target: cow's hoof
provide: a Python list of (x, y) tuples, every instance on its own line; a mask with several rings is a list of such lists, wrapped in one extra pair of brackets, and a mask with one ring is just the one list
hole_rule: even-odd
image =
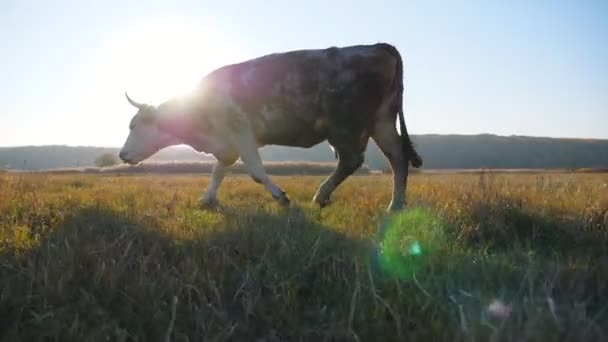
[(321, 199), (320, 197), (316, 196), (313, 199), (313, 203), (314, 203), (319, 206), (320, 209), (322, 209), (326, 207), (331, 204), (331, 200), (329, 198), (325, 199)]
[(217, 199), (215, 198), (203, 198), (199, 199), (199, 207), (203, 209), (214, 209), (218, 207), (219, 205), (219, 203)]
[(281, 190), (279, 191), (281, 191), (279, 195), (277, 196), (273, 195), (273, 198), (278, 201), (279, 204), (284, 207), (289, 207), (290, 205), (290, 200), (288, 196), (285, 191)]
[(290, 205), (290, 198), (289, 200), (288, 196), (282, 196), (279, 200), (279, 204), (283, 207), (289, 207)]
[(387, 209), (387, 212), (390, 213), (396, 213), (401, 211), (405, 209), (405, 203), (391, 203)]

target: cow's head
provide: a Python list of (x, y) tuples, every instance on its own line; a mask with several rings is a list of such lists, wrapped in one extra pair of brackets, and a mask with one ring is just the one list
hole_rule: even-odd
[(179, 143), (175, 137), (167, 131), (160, 128), (159, 114), (157, 108), (151, 105), (139, 103), (134, 101), (125, 93), (129, 103), (139, 110), (132, 119), (129, 126), (130, 132), (126, 141), (119, 155), (123, 161), (132, 165), (137, 164), (146, 159), (163, 148)]

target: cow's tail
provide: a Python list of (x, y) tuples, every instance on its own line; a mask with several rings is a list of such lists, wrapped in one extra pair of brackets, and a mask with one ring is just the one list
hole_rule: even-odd
[(418, 168), (422, 166), (423, 161), (421, 157), (415, 149), (407, 131), (403, 111), (403, 94), (404, 90), (403, 79), (403, 61), (400, 53), (395, 47), (389, 44), (382, 44), (382, 46), (390, 52), (394, 56), (397, 61), (396, 70), (393, 88), (396, 88), (397, 94), (390, 111), (398, 113), (402, 143), (402, 147), (403, 153), (411, 163), (413, 167)]

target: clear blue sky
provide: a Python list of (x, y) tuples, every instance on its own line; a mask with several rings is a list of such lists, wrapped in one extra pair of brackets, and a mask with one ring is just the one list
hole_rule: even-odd
[(560, 137), (608, 138), (608, 1), (383, 1), (263, 1), (115, 1), (50, 1), (4, 0), (0, 2), (0, 146), (55, 144), (121, 146), (128, 132), (128, 123), (134, 113), (123, 97), (126, 89), (136, 99), (157, 102), (187, 88), (215, 67), (272, 52), (385, 41), (396, 45), (402, 52), (406, 65), (405, 110), (409, 133), (530, 135)]

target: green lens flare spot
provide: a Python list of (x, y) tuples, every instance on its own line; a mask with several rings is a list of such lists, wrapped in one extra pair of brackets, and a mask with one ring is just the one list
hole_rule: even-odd
[(392, 216), (386, 220), (381, 228), (381, 237), (379, 246), (376, 254), (377, 258), (377, 264), (383, 272), (403, 280), (411, 280), (416, 272), (425, 267), (433, 256), (446, 246), (446, 241), (444, 237), (444, 226), (439, 219), (428, 209), (420, 207), (411, 209)]
[(415, 241), (410, 247), (410, 255), (420, 255), (422, 252), (422, 250), (419, 242), (417, 241)]

